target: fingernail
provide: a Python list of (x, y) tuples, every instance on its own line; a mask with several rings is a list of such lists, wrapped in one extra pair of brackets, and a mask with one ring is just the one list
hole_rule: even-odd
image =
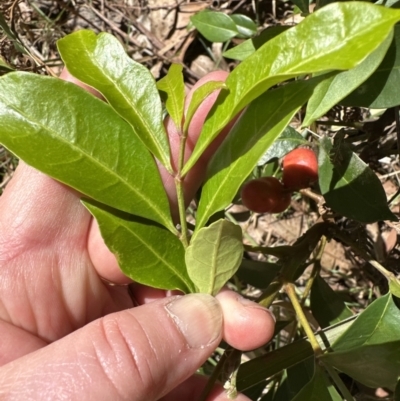
[(210, 295), (204, 294), (189, 294), (184, 296), (176, 298), (165, 307), (171, 317), (179, 330), (185, 338), (190, 348), (203, 348), (213, 342), (220, 337), (222, 330), (222, 310), (217, 300)]
[(271, 316), (276, 323), (276, 318), (274, 314), (273, 314), (271, 310), (257, 303), (243, 297), (238, 297), (238, 301), (244, 306), (247, 308), (249, 307), (250, 308), (259, 309), (266, 312), (271, 315)]

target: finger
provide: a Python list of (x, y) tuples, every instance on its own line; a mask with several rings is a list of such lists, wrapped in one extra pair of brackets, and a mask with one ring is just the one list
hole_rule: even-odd
[(272, 337), (274, 333), (275, 319), (272, 313), (267, 309), (254, 302), (244, 298), (235, 292), (223, 289), (217, 296), (223, 310), (224, 318), (224, 323), (223, 336), (224, 340), (234, 348), (244, 351), (255, 349), (267, 343)]
[[(100, 276), (107, 280), (117, 284), (127, 284), (132, 281), (124, 275), (118, 266), (118, 263), (114, 255), (109, 251), (104, 242), (98, 228), (97, 222), (93, 219), (88, 238), (88, 249), (91, 260), (97, 271)], [(184, 182), (184, 192), (187, 205), (193, 197), (200, 186), (204, 178), (208, 161), (228, 132), (231, 127), (227, 127), (210, 146), (209, 148), (190, 171)], [(214, 103), (218, 95), (219, 91), (215, 91), (204, 100), (194, 115), (188, 130), (188, 138), (185, 159), (187, 160), (192, 152), (198, 138), (207, 115)], [(169, 201), (172, 215), (174, 220), (178, 220), (178, 211), (175, 182), (174, 179), (162, 165), (158, 164), (160, 173)], [(180, 134), (170, 118), (166, 118), (166, 129), (169, 137), (172, 157), (172, 164), (176, 167), (179, 151)], [(228, 73), (221, 71), (215, 71), (200, 80), (192, 89), (188, 95), (189, 100), (194, 92), (198, 87), (211, 80), (224, 81), (227, 77)], [(63, 78), (74, 82), (84, 87), (86, 87), (75, 79), (73, 81), (69, 74), (64, 70), (62, 74)], [(188, 100), (185, 105), (188, 106)]]
[[(3, 366), (0, 370), (0, 393), (4, 398), (23, 399), (54, 399), (56, 391), (58, 399), (79, 400), (83, 399), (149, 401), (158, 400), (192, 375), (203, 364), (216, 348), (221, 339), (222, 323), (222, 314), (219, 304), (213, 297), (203, 294), (193, 294), (182, 297), (172, 297), (118, 313), (111, 314), (90, 324), (66, 337), (38, 351)], [(24, 381), (21, 387), (21, 376)]]
[[(246, 299), (236, 293), (225, 288), (217, 296), (224, 314), (223, 338), (228, 344), (237, 349), (244, 351), (256, 349), (270, 341), (274, 333), (275, 319), (272, 313), (267, 309), (254, 302)], [(132, 287), (135, 299), (140, 304), (147, 303), (171, 295), (171, 292), (148, 287), (135, 283)]]

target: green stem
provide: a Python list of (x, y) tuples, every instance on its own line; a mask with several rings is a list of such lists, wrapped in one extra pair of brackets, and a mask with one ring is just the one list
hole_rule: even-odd
[(306, 286), (304, 290), (301, 298), (300, 303), (303, 306), (311, 290), (313, 284), (316, 277), (319, 273), (321, 269), (321, 260), (327, 241), (326, 237), (322, 235), (319, 247), (316, 254), (313, 269), (310, 277), (307, 282)]
[(298, 299), (295, 290), (295, 286), (291, 283), (287, 283), (284, 287), (285, 291), (289, 298), (291, 302), (296, 313), (298, 319), (308, 338), (316, 356), (322, 355), (323, 352), (311, 328)]
[(322, 364), (336, 385), (343, 397), (344, 397), (345, 401), (354, 401), (353, 397), (335, 369), (329, 365), (324, 363)]
[(188, 231), (186, 217), (186, 209), (184, 191), (183, 182), (184, 184), (184, 178), (181, 173), (184, 165), (184, 160), (185, 152), (187, 137), (187, 132), (183, 132), (180, 137), (180, 141), (178, 161), (178, 169), (177, 174), (175, 178), (175, 183), (177, 195), (179, 213), (181, 229), (181, 241), (186, 249), (189, 243), (188, 238)]

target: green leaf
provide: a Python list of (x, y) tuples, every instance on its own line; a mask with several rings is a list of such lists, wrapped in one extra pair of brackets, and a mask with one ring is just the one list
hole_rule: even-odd
[(236, 25), (237, 30), (239, 33), (236, 37), (243, 38), (249, 38), (253, 36), (257, 33), (257, 25), (252, 19), (245, 15), (241, 14), (231, 14), (230, 17)]
[(0, 27), (10, 40), (17, 40), (17, 38), (14, 33), (15, 32), (12, 32), (5, 19), (2, 13), (0, 11)]
[(20, 72), (12, 72), (0, 78), (0, 143), (20, 158), (34, 167), (96, 200), (110, 206), (154, 220), (176, 232), (169, 211), (169, 204), (154, 160), (146, 149), (133, 133), (131, 127), (116, 114), (110, 106), (75, 85), (58, 79)]
[(171, 64), (171, 65), (166, 76), (157, 82), (157, 89), (164, 95), (165, 101), (165, 106), (176, 127), (180, 130), (182, 125), (184, 112), (185, 90), (182, 71), (182, 65), (176, 64)]
[(316, 276), (312, 286), (310, 299), (311, 301), (311, 312), (318, 322), (321, 328), (329, 327), (331, 325), (339, 322), (353, 315), (350, 309), (346, 306), (344, 302), (338, 295), (320, 276)]
[(349, 218), (365, 223), (370, 223), (382, 220), (392, 220), (397, 221), (396, 217), (390, 210), (387, 204), (385, 192), (379, 180), (373, 171), (354, 153), (351, 150), (345, 142), (339, 141), (333, 148), (329, 139), (325, 137), (320, 141), (319, 162), (319, 185), (322, 193), (328, 206), (338, 213)]
[(398, 279), (393, 275), (395, 277), (391, 277), (389, 280), (389, 289), (391, 294), (398, 298), (400, 298), (400, 280)]
[(331, 4), (306, 17), (301, 23), (270, 40), (255, 53), (242, 62), (229, 76), (226, 81), (229, 92), (224, 92), (220, 94), (204, 125), (202, 133), (190, 158), (183, 169), (183, 174), (186, 174), (217, 135), (237, 113), (269, 88), (278, 83), (300, 75), (335, 70), (346, 70), (354, 67), (366, 58), (371, 52), (375, 50), (390, 33), (394, 25), (400, 18), (400, 11), (378, 6), (364, 2), (344, 2)]
[(188, 274), (200, 292), (216, 295), (225, 284), (236, 272), (240, 264), (243, 255), (242, 232), (241, 227), (226, 220), (221, 219), (207, 227), (200, 229), (192, 239), (185, 256)]
[(227, 14), (220, 12), (204, 10), (198, 13), (197, 13), (190, 18), (191, 21), (196, 28), (205, 38), (211, 42), (223, 42), (227, 41), (236, 36), (239, 32), (234, 21)]
[[(310, 358), (314, 353), (310, 344), (305, 338), (250, 360), (241, 365), (238, 373), (237, 382), (238, 391), (242, 391), (286, 369)], [(354, 319), (354, 317), (316, 333), (316, 337), (323, 351), (328, 347), (350, 327)]]
[(310, 382), (307, 383), (301, 390), (291, 401), (332, 401), (332, 398), (328, 390), (324, 372), (321, 367), (317, 364), (315, 364), (315, 370), (314, 375)]
[(303, 14), (307, 15), (308, 13), (309, 15), (309, 1), (307, 0), (291, 0), (293, 4), (297, 6)]
[(336, 342), (332, 345), (333, 351), (322, 356), (323, 360), (365, 385), (373, 388), (384, 387), (394, 390), (399, 376), (400, 368), (400, 311), (397, 305), (398, 301), (391, 294), (387, 294), (374, 302), (364, 310), (346, 332), (342, 334)]
[(289, 123), (299, 107), (307, 101), (318, 81), (310, 80), (295, 82), (274, 90), (269, 91), (252, 103), (244, 112), (231, 131), (229, 135), (218, 149), (210, 162), (206, 181), (203, 187), (197, 214), (196, 229), (204, 226), (209, 218), (216, 212), (225, 208), (232, 200), (238, 191), (240, 186), (251, 172), (261, 157), (279, 136)]
[(1, 69), (10, 70), (8, 71), (14, 70), (5, 60), (0, 54), (0, 69)]
[(346, 106), (355, 106), (373, 108), (389, 108), (400, 104), (400, 93), (398, 90), (398, 84), (400, 81), (400, 26), (395, 26), (395, 32), (393, 41), (389, 48), (385, 57), (373, 75), (340, 103)]
[(107, 33), (100, 33), (97, 37), (94, 32), (86, 30), (80, 30), (61, 39), (57, 43), (60, 54), (69, 72), (78, 79), (98, 90), (107, 100), (117, 113), (131, 125), (135, 133), (160, 162), (171, 172), (169, 145), (163, 122), (162, 106), (154, 78), (146, 67), (134, 61), (126, 54), (122, 45), (116, 38)]
[(198, 108), (202, 103), (206, 97), (216, 90), (221, 89), (226, 89), (225, 83), (220, 81), (209, 81), (196, 89), (193, 94), (189, 105), (186, 113), (184, 125), (183, 132), (187, 132), (188, 128), (193, 117)]
[(255, 287), (259, 289), (266, 289), (271, 283), (274, 279), (281, 268), (278, 264), (258, 261), (247, 259), (243, 259), (238, 270), (236, 274), (238, 278), (242, 281)]
[(266, 153), (262, 156), (258, 163), (259, 166), (265, 164), (269, 162), (273, 159), (279, 159), (281, 158), (294, 149), (301, 145), (309, 145), (310, 143), (306, 140), (292, 127), (288, 125), (275, 141), (268, 149)]
[(320, 83), (308, 103), (305, 119), (301, 125), (308, 126), (317, 119), (322, 116), (334, 106), (363, 83), (378, 67), (382, 61), (393, 39), (393, 34), (390, 34), (379, 47), (364, 60), (364, 61), (354, 68), (348, 71), (342, 72)]
[(314, 373), (314, 363), (315, 358), (312, 356), (293, 366), (286, 369), (283, 375), (283, 379), (279, 386), (273, 399), (273, 401), (288, 401), (292, 400), (313, 377)]
[(97, 220), (101, 234), (107, 246), (116, 257), (119, 265), (124, 274), (139, 283), (156, 288), (171, 290), (180, 290), (186, 293), (194, 291), (194, 286), (187, 274), (184, 258), (184, 249), (180, 240), (170, 232), (153, 222), (116, 210), (108, 208), (103, 205), (94, 203), (90, 201), (83, 201), (84, 205)]
[(252, 54), (259, 48), (271, 39), (290, 28), (290, 26), (274, 26), (268, 28), (264, 30), (257, 36), (253, 38), (247, 40), (241, 43), (233, 48), (226, 51), (222, 54), (224, 57), (242, 61), (244, 60)]
[(394, 401), (400, 401), (400, 379), (399, 379), (396, 386), (395, 391), (394, 397)]

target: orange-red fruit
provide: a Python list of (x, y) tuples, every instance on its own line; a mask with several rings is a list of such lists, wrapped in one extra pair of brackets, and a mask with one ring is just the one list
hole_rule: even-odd
[(264, 177), (247, 182), (242, 188), (241, 195), (243, 205), (253, 212), (262, 213), (280, 213), (287, 209), (290, 204), (291, 198), (291, 192), (286, 189), (279, 180), (273, 177)]
[(285, 187), (292, 190), (296, 190), (306, 188), (318, 180), (318, 163), (316, 155), (311, 149), (297, 148), (286, 155), (283, 160), (283, 172), (282, 181)]

